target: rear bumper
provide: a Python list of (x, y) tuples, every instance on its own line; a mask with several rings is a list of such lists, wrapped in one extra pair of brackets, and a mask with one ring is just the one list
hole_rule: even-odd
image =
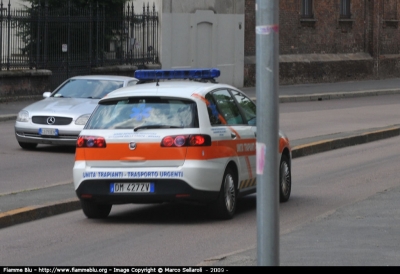
[(215, 201), (218, 197), (219, 192), (209, 191), (202, 191), (193, 189), (190, 185), (183, 181), (178, 179), (153, 179), (149, 180), (140, 180), (140, 182), (150, 182), (154, 183), (154, 193), (110, 193), (110, 183), (136, 182), (133, 180), (93, 180), (83, 181), (76, 190), (77, 198), (91, 200), (95, 202), (103, 203), (116, 204), (139, 203), (151, 203), (172, 202), (195, 203), (206, 204), (210, 202)]

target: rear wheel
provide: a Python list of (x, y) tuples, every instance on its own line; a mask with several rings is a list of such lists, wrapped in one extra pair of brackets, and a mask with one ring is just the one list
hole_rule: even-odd
[(280, 160), (279, 179), (279, 184), (280, 202), (287, 202), (289, 199), (291, 191), (291, 172), (290, 163), (288, 158), (286, 155), (282, 155), (281, 162)]
[(80, 200), (82, 209), (84, 213), (88, 218), (93, 219), (98, 219), (107, 218), (111, 210), (112, 206), (113, 205), (107, 204), (101, 204), (90, 201), (84, 200)]
[(237, 200), (237, 192), (236, 187), (237, 183), (236, 180), (236, 176), (232, 169), (227, 168), (224, 174), (222, 183), (218, 199), (216, 205), (216, 212), (218, 217), (222, 219), (232, 219), (236, 210)]
[(29, 150), (35, 149), (37, 146), (37, 144), (36, 143), (32, 143), (18, 142), (21, 148)]

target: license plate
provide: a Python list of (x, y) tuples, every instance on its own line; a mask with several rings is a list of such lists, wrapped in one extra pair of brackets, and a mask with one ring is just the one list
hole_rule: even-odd
[(58, 136), (59, 134), (59, 133), (58, 129), (46, 128), (40, 128), (39, 131), (39, 135), (54, 136)]
[(153, 193), (154, 191), (154, 183), (111, 183), (110, 186), (110, 192), (113, 193)]

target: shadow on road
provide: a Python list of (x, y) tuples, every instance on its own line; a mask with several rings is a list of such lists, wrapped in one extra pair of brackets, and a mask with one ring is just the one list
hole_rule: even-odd
[[(108, 218), (100, 220), (94, 220), (90, 219), (89, 221), (112, 224), (172, 224), (177, 225), (198, 224), (216, 222), (224, 222), (224, 220), (220, 220), (215, 216), (213, 207), (201, 205), (184, 204), (162, 203), (164, 204), (138, 205), (131, 205), (133, 209), (129, 209), (129, 205), (123, 205), (123, 210), (119, 209), (120, 205), (114, 205), (112, 210)], [(255, 212), (256, 206), (256, 196), (253, 195), (239, 199), (237, 210), (233, 220), (249, 213)]]

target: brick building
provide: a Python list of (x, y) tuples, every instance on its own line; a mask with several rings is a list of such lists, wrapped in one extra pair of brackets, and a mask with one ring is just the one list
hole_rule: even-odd
[[(280, 84), (288, 84), (342, 81), (368, 79), (378, 79), (396, 77), (400, 77), (400, 34), (399, 30), (400, 10), (400, 0), (279, 0), (279, 40), (280, 54), (279, 58), (280, 76)], [(256, 21), (255, 0), (245, 0), (245, 62), (244, 77), (245, 85), (255, 85), (255, 27)]]

